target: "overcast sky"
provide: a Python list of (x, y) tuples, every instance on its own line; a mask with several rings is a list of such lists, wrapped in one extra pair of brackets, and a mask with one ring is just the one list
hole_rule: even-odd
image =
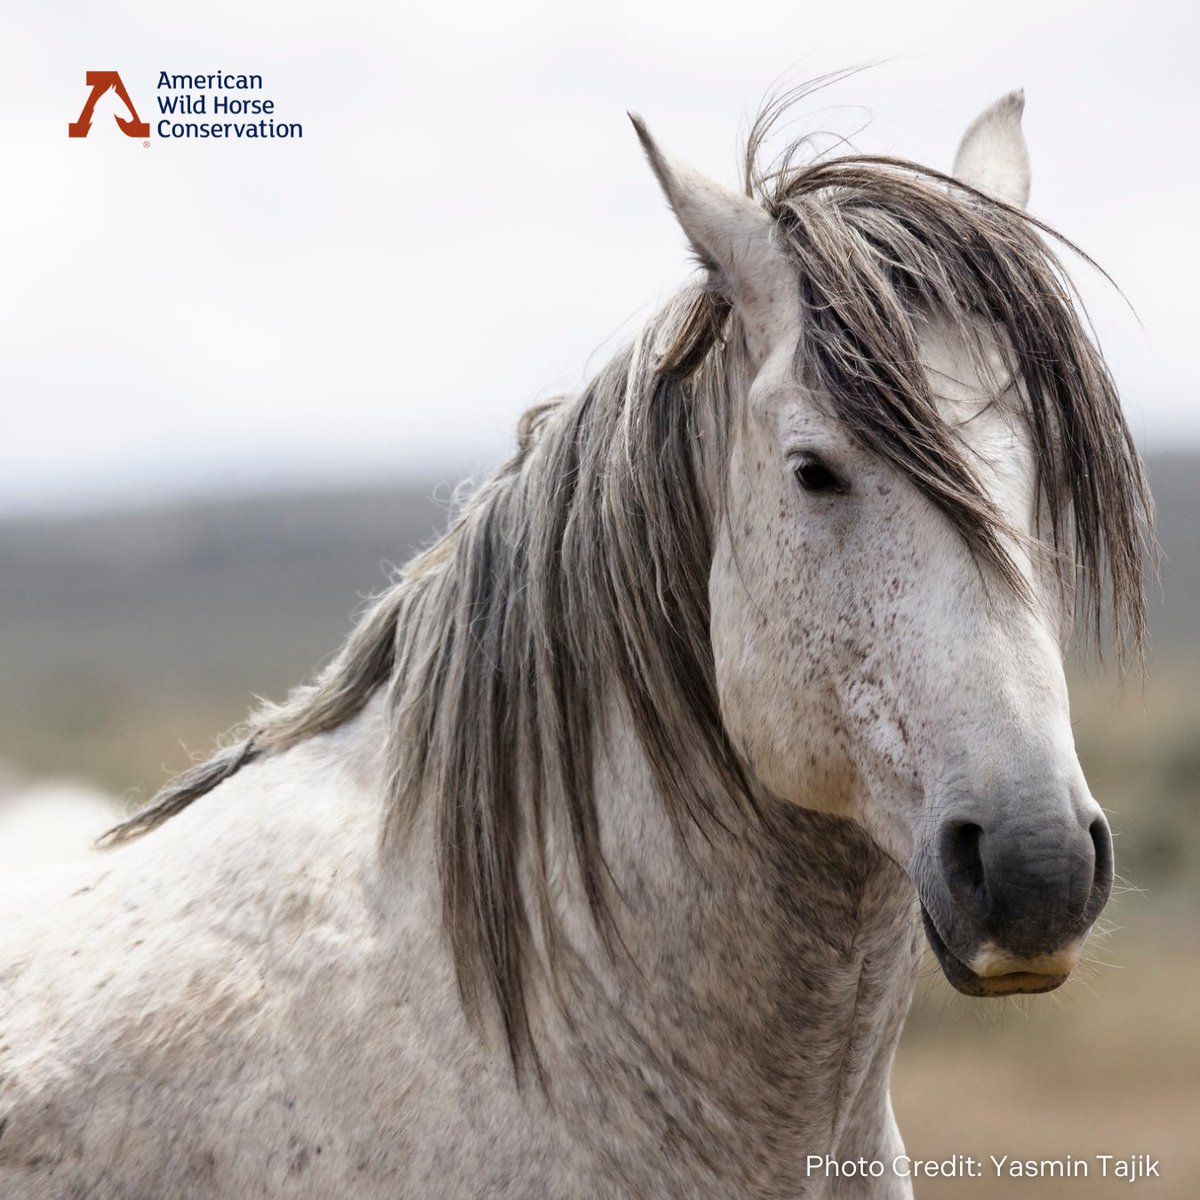
[[(474, 4), (212, 0), (195, 7), (142, 0), (0, 0), (0, 131), (6, 159), (0, 177), (0, 512), (448, 473), (498, 460), (522, 408), (583, 380), (690, 270), (684, 246), (644, 165), (624, 111), (641, 111), (661, 142), (712, 175), (734, 182), (738, 137), (768, 87), (877, 59), (881, 64), (808, 101), (798, 128), (856, 132), (855, 146), (948, 168), (962, 129), (994, 97), (1023, 85), (1033, 166), (1032, 210), (1080, 243), (1114, 275), (1138, 315), (1083, 269), (1079, 278), (1140, 439), (1152, 448), (1200, 444), (1195, 365), (1198, 163), (1197, 15), (1194, 3), (936, 3), (931, 0), (742, 0), (738, 4), (503, 1)], [(302, 141), (210, 142), (127, 139), (115, 129), (113, 96), (102, 99), (87, 140), (66, 137), (87, 95), (86, 70), (118, 69), (143, 119), (156, 123), (158, 71), (260, 73), (279, 120), (303, 123)]]

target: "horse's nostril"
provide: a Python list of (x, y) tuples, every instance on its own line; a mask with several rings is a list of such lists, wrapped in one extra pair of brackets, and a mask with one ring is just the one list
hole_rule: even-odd
[(947, 884), (954, 899), (979, 919), (984, 917), (989, 907), (984, 866), (981, 850), (983, 831), (980, 825), (970, 822), (950, 822), (943, 828), (941, 848), (942, 867)]
[(941, 912), (946, 927), (964, 948), (995, 945), (1016, 958), (1028, 959), (1051, 954), (1077, 941), (1095, 921), (1109, 897), (1113, 872), (1112, 842), (1104, 817), (1096, 816), (1087, 824), (1077, 819), (1061, 821), (1048, 830), (1034, 831), (1030, 824), (1013, 821), (986, 828), (973, 821), (949, 817), (938, 832), (937, 857), (943, 900), (951, 906)]
[(1103, 818), (1096, 818), (1089, 827), (1089, 832), (1095, 851), (1095, 869), (1097, 876), (1103, 875), (1104, 870), (1110, 867), (1112, 854), (1111, 845), (1111, 837), (1107, 823)]
[(1094, 863), (1091, 887), (1083, 916), (1085, 923), (1090, 925), (1103, 909), (1110, 895), (1114, 872), (1113, 850), (1110, 829), (1104, 817), (1097, 817), (1091, 824), (1088, 830), (1094, 850)]

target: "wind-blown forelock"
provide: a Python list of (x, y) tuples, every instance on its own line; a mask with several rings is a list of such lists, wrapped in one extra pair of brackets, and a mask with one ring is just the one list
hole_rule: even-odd
[(1040, 504), (1049, 519), (1049, 541), (1077, 572), (1079, 605), (1098, 640), (1108, 597), (1115, 623), (1119, 655), (1130, 642), (1140, 654), (1144, 641), (1143, 540), (1152, 508), (1140, 462), (1107, 366), (1083, 327), (1073, 290), (1059, 260), (1037, 235), (1044, 228), (1024, 214), (912, 163), (859, 157), (823, 162), (766, 183), (760, 199), (777, 221), (782, 245), (797, 267), (802, 313), (798, 368), (803, 378), (861, 443), (899, 468), (949, 518), (978, 557), (1010, 586), (1023, 591), (1022, 576), (1004, 547), (1010, 531), (979, 483), (963, 441), (939, 412), (917, 339), (924, 315), (948, 317), (967, 345), (978, 342), (980, 317), (997, 334), (1032, 439)]
[[(382, 690), (390, 719), (384, 850), (395, 847), (423, 814), (435, 829), (445, 923), (467, 1011), (498, 1010), (514, 1065), (537, 1060), (530, 1018), (530, 970), (564, 945), (551, 893), (550, 830), (565, 830), (581, 891), (609, 953), (621, 953), (594, 794), (595, 747), (614, 695), (627, 709), (676, 828), (713, 832), (739, 809), (754, 811), (753, 792), (721, 723), (709, 629), (708, 579), (725, 462), (749, 373), (738, 317), (720, 292), (695, 286), (682, 292), (574, 399), (533, 410), (521, 423), (517, 455), (469, 501), (446, 537), (409, 565), (395, 586), (376, 601), (339, 655), (313, 684), (254, 715), (232, 745), (169, 785), (148, 808), (106, 835), (113, 842), (155, 826), (253, 760), (346, 722)], [(1098, 625), (1106, 577), (1117, 622), (1143, 636), (1140, 539), (1149, 503), (1138, 460), (1105, 365), (1082, 329), (1060, 267), (1024, 216), (910, 164), (856, 157), (749, 174), (747, 186), (777, 222), (781, 246), (796, 264), (803, 326), (797, 367), (803, 379), (862, 443), (897, 467), (942, 510), (987, 567), (1014, 588), (1022, 585), (1003, 545), (1009, 531), (978, 483), (960, 441), (940, 415), (920, 360), (916, 335), (922, 311), (939, 310), (969, 334), (980, 315), (1003, 329), (1014, 373), (1023, 380), (1041, 488), (1058, 550), (1077, 561), (1092, 622)]]

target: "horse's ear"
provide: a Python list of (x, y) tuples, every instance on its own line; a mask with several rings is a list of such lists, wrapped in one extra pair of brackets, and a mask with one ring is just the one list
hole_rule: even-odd
[(651, 167), (696, 255), (712, 275), (715, 286), (726, 292), (745, 318), (753, 349), (762, 355), (770, 350), (770, 335), (782, 315), (788, 294), (795, 291), (794, 279), (789, 281), (787, 262), (773, 241), (774, 223), (764, 209), (748, 197), (712, 181), (662, 151), (653, 140), (641, 118), (631, 113), (630, 117)]
[(964, 134), (954, 160), (953, 174), (958, 180), (1009, 204), (1023, 208), (1027, 203), (1030, 192), (1030, 167), (1028, 151), (1021, 124), (1024, 102), (1024, 90), (1016, 90), (1000, 98), (976, 117)]

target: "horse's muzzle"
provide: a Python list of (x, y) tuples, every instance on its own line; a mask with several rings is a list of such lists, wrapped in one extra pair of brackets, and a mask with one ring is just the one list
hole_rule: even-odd
[(1112, 842), (1107, 823), (1092, 802), (1083, 817), (1045, 821), (1022, 820), (988, 826), (961, 817), (944, 819), (918, 884), (927, 939), (948, 981), (964, 995), (987, 997), (1045, 992), (1061, 986), (1075, 965), (1088, 932), (1107, 901), (1113, 880)]

